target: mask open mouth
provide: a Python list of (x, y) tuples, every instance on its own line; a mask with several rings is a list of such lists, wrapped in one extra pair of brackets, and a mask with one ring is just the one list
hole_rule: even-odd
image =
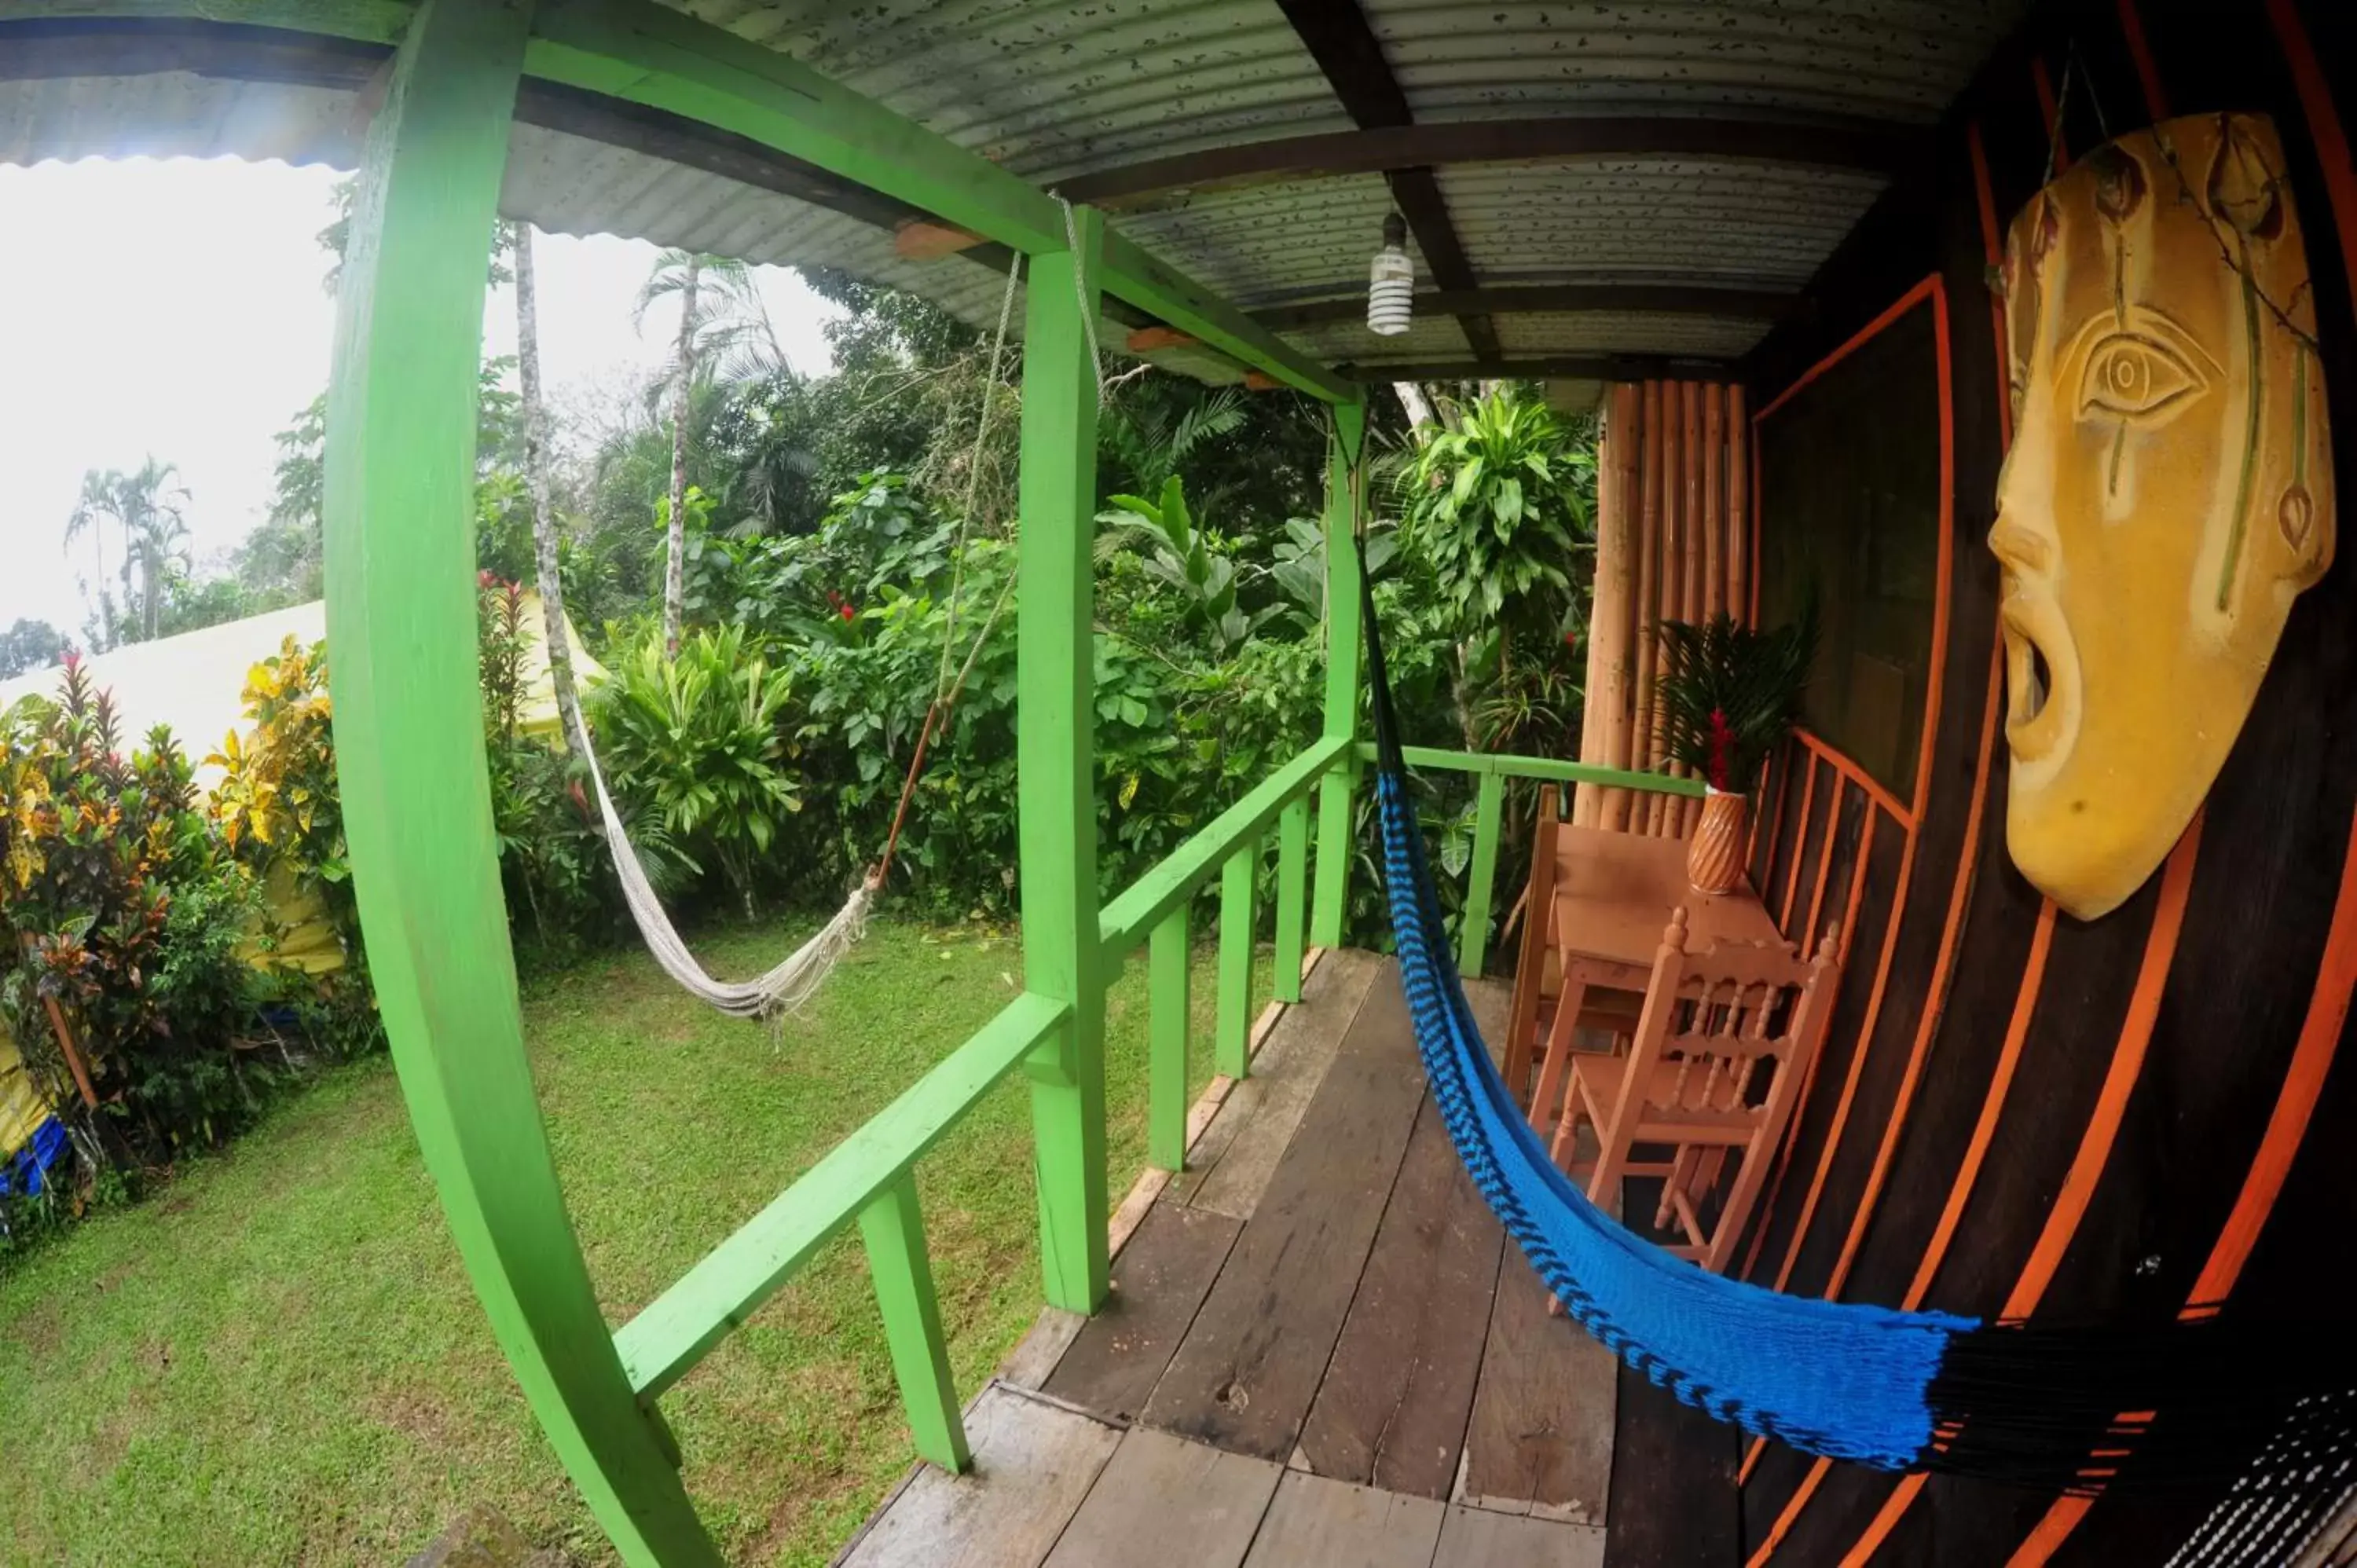
[(2017, 761), (2029, 762), (2046, 757), (2061, 743), (2069, 715), (2076, 710), (2077, 663), (2075, 650), (2057, 607), (2042, 596), (2024, 594), (2007, 599), (2003, 613), (2009, 703), (2006, 728), (2007, 746)]

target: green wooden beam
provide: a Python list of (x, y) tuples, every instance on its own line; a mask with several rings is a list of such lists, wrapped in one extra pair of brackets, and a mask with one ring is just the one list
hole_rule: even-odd
[[(1068, 247), (1063, 212), (1055, 199), (1001, 166), (802, 65), (789, 56), (647, 0), (546, 0), (526, 68), (533, 76), (655, 107), (747, 137), (931, 213), (946, 222), (1039, 257)], [(1299, 390), (1330, 401), (1354, 394), (1353, 385), (1176, 270), (1116, 235), (1104, 242), (1102, 287), (1242, 362)]]
[(942, 1330), (913, 1173), (905, 1172), (860, 1213), (860, 1225), (890, 1355), (917, 1452), (924, 1458), (953, 1473), (969, 1469), (972, 1460)]
[(562, 1197), (527, 1062), (493, 832), (478, 692), (473, 487), (486, 262), (529, 20), (528, 6), (427, 0), (408, 29), (371, 131), (340, 286), (325, 451), (324, 518), (331, 682), (339, 779), (359, 909), (377, 998), (413, 1123), (466, 1267), (497, 1337), (554, 1448), (627, 1563), (714, 1565), (720, 1561), (615, 1352)]
[(1171, 910), (1186, 902), (1222, 867), (1233, 850), (1249, 841), (1255, 843), (1288, 803), (1307, 793), (1335, 761), (1349, 753), (1348, 738), (1330, 737), (1319, 740), (1248, 793), (1105, 906), (1100, 918), (1101, 944), (1106, 955), (1123, 955), (1135, 949)]
[[(541, 0), (524, 64), (527, 76), (658, 109), (751, 140), (924, 210), (951, 224), (1036, 256), (1066, 248), (1063, 214), (1056, 198), (989, 160), (805, 67), (788, 55), (650, 0)], [(1104, 245), (1103, 288), (1243, 364), (1329, 402), (1359, 395), (1356, 386), (1178, 271), (1116, 235)], [(115, 17), (240, 22), (381, 43), (397, 40), (410, 8), (403, 0), (22, 0), (6, 7), (6, 19)]]
[(1057, 1031), (1068, 1010), (1060, 1000), (1028, 992), (1006, 1005), (992, 1021), (834, 1148), (611, 1337), (632, 1387), (650, 1397), (672, 1386), (799, 1271), (811, 1257), (900, 1176), (1015, 1066)]
[(13, 0), (4, 8), (6, 22), (38, 20), (190, 20), (273, 27), (374, 43), (395, 44), (401, 39), (415, 9), (413, 0)]
[(1348, 749), (1356, 740), (1360, 698), (1360, 663), (1362, 648), (1361, 563), (1356, 543), (1365, 421), (1363, 401), (1336, 403), (1329, 446), (1325, 513), (1325, 569), (1326, 677), (1322, 733), (1330, 741), (1340, 741), (1345, 750), (1319, 784), (1316, 874), (1308, 940), (1321, 947), (1339, 947), (1342, 941), (1350, 878), (1355, 856), (1352, 790), (1356, 757)]
[[(1647, 771), (1625, 770), (1551, 758), (1458, 752), (1417, 746), (1402, 747), (1403, 758), (1411, 768), (1588, 784), (1701, 799), (1706, 792), (1703, 781)], [(1372, 761), (1375, 753), (1372, 743), (1360, 743), (1357, 754)]]
[(1183, 1169), (1186, 1148), (1188, 1054), (1191, 1006), (1189, 908), (1182, 903), (1154, 928), (1149, 958), (1149, 1045), (1148, 1163), (1174, 1174)]
[(1033, 1104), (1043, 1263), (1049, 1302), (1068, 1311), (1092, 1312), (1107, 1291), (1107, 1190), (1103, 1036), (1104, 977), (1097, 914), (1097, 819), (1093, 752), (1093, 540), (1100, 369), (1087, 330), (1098, 309), (1097, 263), (1103, 234), (1101, 216), (1085, 209), (1076, 214), (1079, 247), (1033, 256), (1027, 295), (1020, 440), (1017, 659), (1020, 899), (1027, 984), (1070, 1007), (1052, 1048), (1034, 1063)]

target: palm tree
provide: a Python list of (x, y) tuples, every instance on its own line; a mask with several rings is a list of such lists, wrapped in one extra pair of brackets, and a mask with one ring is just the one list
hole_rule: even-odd
[[(682, 310), (673, 361), (672, 472), (669, 502), (663, 625), (666, 650), (676, 653), (683, 597), (685, 490), (690, 400), (700, 357), (729, 340), (743, 340), (748, 321), (759, 309), (759, 297), (743, 262), (667, 248), (638, 294), (633, 322), (642, 326), (647, 310), (659, 301), (676, 294)], [(759, 315), (761, 327), (767, 328), (766, 313)]]
[(544, 636), (553, 684), (560, 709), (560, 743), (569, 750), (576, 742), (573, 730), (580, 711), (565, 628), (565, 613), (556, 535), (547, 464), (545, 412), (540, 380), (535, 274), (531, 226), (519, 220), (508, 226), (519, 321), (518, 360), (526, 476), (532, 502), (535, 571), (543, 608)]
[(115, 469), (85, 471), (81, 496), (66, 524), (65, 542), (68, 549), (87, 532), (98, 551), (102, 623), (113, 621), (103, 585), (103, 524), (112, 524), (123, 532), (124, 550), (121, 570), (126, 603), (136, 607), (140, 640), (158, 636), (164, 586), (172, 564), (187, 564), (188, 533), (181, 510), (189, 494), (178, 481), (176, 466), (159, 463), (151, 454), (138, 470), (129, 473)]

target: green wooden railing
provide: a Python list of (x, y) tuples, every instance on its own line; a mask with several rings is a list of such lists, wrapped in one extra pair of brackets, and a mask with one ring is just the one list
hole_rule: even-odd
[[(970, 1458), (937, 1305), (913, 1176), (915, 1164), (1013, 1069), (1053, 1040), (1068, 1004), (1028, 991), (822, 1160), (613, 1337), (632, 1388), (649, 1401), (673, 1384), (856, 1219), (862, 1232), (915, 1446), (924, 1457), (960, 1469)], [(1258, 875), (1274, 827), (1277, 861), (1273, 1001), (1298, 1002), (1309, 908), (1310, 795), (1322, 787), (1348, 790), (1356, 760), (1372, 753), (1341, 736), (1317, 741), (1105, 906), (1099, 918), (1100, 959), (1109, 971), (1142, 945), (1149, 950), (1148, 1164), (1176, 1173), (1185, 1161), (1191, 911), (1200, 893), (1218, 879), (1218, 997), (1213, 1043), (1216, 1070), (1234, 1079), (1248, 1076)], [(1460, 963), (1476, 973), (1482, 960), (1494, 888), (1505, 783), (1510, 779), (1584, 783), (1685, 795), (1701, 792), (1692, 781), (1546, 759), (1410, 748), (1412, 768), (1468, 773), (1478, 778), (1476, 827), (1460, 936)], [(1320, 874), (1346, 881), (1354, 847), (1345, 844), (1341, 865), (1319, 865)]]

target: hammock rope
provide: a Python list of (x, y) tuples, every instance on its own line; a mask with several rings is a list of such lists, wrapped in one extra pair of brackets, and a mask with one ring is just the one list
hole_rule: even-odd
[(979, 476), (1022, 266), (1021, 252), (1010, 263), (978, 412), (965, 498), (952, 545), (952, 581), (933, 699), (928, 705), (880, 854), (826, 925), (770, 971), (748, 982), (723, 982), (705, 970), (672, 922), (633, 844), (608, 786), (570, 682), (557, 683), (561, 719), (588, 768), (603, 831), (633, 921), (658, 966), (682, 988), (724, 1015), (773, 1021), (802, 1009), (845, 954), (862, 939), (876, 900), (885, 886), (931, 741), (942, 733), (1012, 594), (1013, 578), (1003, 586), (953, 679), (950, 676), (968, 529), (979, 490)]
[[(1558, 1169), (1509, 1092), (1472, 1019), (1444, 929), (1399, 740), (1370, 580), (1360, 575), (1376, 753), (1376, 790), (1387, 901), (1415, 1041), (1441, 1120), (1472, 1182), (1568, 1315), (1640, 1374), (1714, 1418), (1817, 1455), (1896, 1471), (1938, 1471), (2090, 1496), (2117, 1486), (2221, 1482), (2238, 1474), (2288, 1513), (2320, 1520), (2348, 1487), (2357, 1437), (2357, 1367), (2346, 1325), (2255, 1325), (2219, 1316), (2088, 1325), (2033, 1325), (1788, 1295), (1699, 1269), (1622, 1227)], [(2300, 1454), (2338, 1453), (2337, 1466), (2270, 1461), (2291, 1421), (2299, 1423)]]

